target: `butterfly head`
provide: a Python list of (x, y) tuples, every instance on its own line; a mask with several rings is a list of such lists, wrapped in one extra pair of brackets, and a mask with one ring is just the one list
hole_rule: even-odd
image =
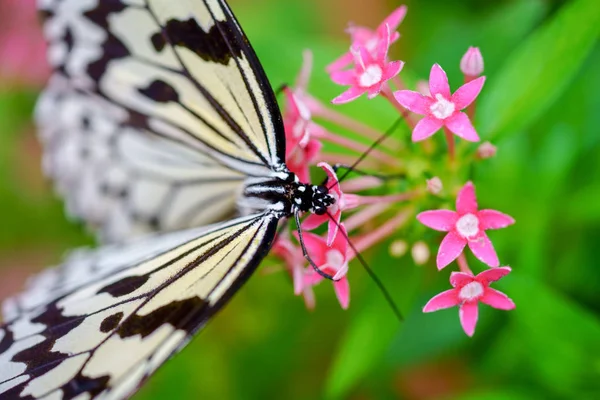
[(335, 199), (329, 192), (326, 186), (320, 185), (319, 186), (299, 183), (295, 188), (293, 195), (293, 205), (300, 211), (307, 212), (311, 212), (318, 215), (322, 215), (326, 213), (328, 207), (329, 207), (335, 203)]

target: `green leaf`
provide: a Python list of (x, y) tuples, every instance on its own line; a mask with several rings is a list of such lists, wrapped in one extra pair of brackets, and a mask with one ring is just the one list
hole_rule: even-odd
[[(343, 398), (370, 372), (380, 363), (385, 356), (393, 340), (402, 328), (404, 323), (400, 323), (391, 312), (381, 293), (377, 291), (372, 291), (370, 298), (362, 297), (364, 306), (351, 319), (351, 323), (341, 341), (326, 383), (325, 394), (326, 398), (333, 399)], [(406, 256), (403, 263), (391, 258), (386, 252), (381, 252), (372, 264), (385, 266), (388, 271), (376, 271), (403, 311), (410, 310), (420, 286), (421, 280), (421, 269), (417, 267)], [(384, 279), (388, 274), (390, 279)], [(398, 292), (402, 296), (395, 296)], [(398, 268), (390, 268), (392, 265)]]
[(479, 129), (485, 138), (497, 137), (524, 129), (559, 98), (579, 69), (592, 49), (600, 32), (600, 9), (596, 0), (575, 0), (564, 5), (552, 19), (539, 28), (518, 48), (508, 57), (505, 65), (496, 77), (489, 80), (480, 100), (478, 111)]
[(527, 349), (523, 362), (527, 364), (524, 368), (530, 371), (531, 377), (552, 392), (567, 398), (592, 398), (591, 393), (600, 393), (600, 327), (600, 322), (596, 316), (542, 283), (524, 276), (515, 275), (501, 288), (512, 297), (518, 307), (510, 313), (514, 319), (517, 337), (522, 347)]

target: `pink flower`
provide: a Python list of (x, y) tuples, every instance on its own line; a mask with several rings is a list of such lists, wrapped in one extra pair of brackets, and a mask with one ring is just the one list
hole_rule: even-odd
[(423, 312), (431, 312), (456, 306), (459, 306), (459, 318), (464, 331), (469, 336), (473, 336), (478, 318), (478, 301), (495, 308), (505, 310), (510, 310), (515, 308), (514, 302), (503, 293), (489, 287), (490, 283), (499, 280), (511, 271), (510, 267), (501, 267), (487, 270), (475, 276), (462, 272), (453, 272), (450, 277), (450, 282), (453, 288), (437, 295), (430, 300), (423, 308)]
[(286, 108), (283, 118), (286, 137), (286, 163), (289, 169), (296, 174), (301, 181), (305, 182), (309, 181), (309, 168), (310, 164), (314, 163), (319, 156), (322, 144), (319, 140), (313, 139), (311, 135), (312, 131), (319, 131), (323, 128), (318, 127), (311, 119), (311, 113), (308, 107), (288, 88), (283, 89), (287, 99)]
[[(399, 39), (400, 35), (396, 30), (403, 20), (407, 11), (407, 7), (403, 5), (396, 9), (374, 30), (365, 27), (357, 26), (350, 26), (346, 31), (351, 35), (352, 47), (363, 47), (370, 53), (374, 55), (381, 39), (387, 34), (388, 29), (392, 32), (388, 43), (393, 43)], [(327, 72), (331, 73), (342, 69), (351, 64), (353, 60), (352, 52), (348, 52), (343, 55), (332, 63), (326, 67)]]
[(412, 140), (416, 142), (428, 138), (444, 126), (459, 137), (469, 141), (480, 141), (479, 137), (468, 117), (465, 113), (460, 111), (470, 105), (476, 98), (480, 92), (485, 81), (485, 77), (478, 78), (460, 87), (455, 93), (451, 95), (448, 81), (445, 71), (436, 63), (432, 68), (430, 74), (429, 87), (431, 95), (427, 96), (414, 91), (400, 90), (394, 93), (396, 100), (404, 107), (417, 114), (426, 116), (416, 124), (412, 134)]
[[(309, 253), (311, 258), (320, 269), (327, 274), (333, 277), (333, 284), (335, 292), (339, 302), (343, 309), (347, 309), (349, 305), (349, 284), (346, 275), (348, 268), (348, 250), (347, 233), (345, 227), (341, 223), (340, 228), (342, 234), (337, 236), (330, 247), (326, 242), (326, 240), (319, 236), (308, 232), (303, 234), (304, 243)], [(305, 272), (303, 283), (305, 288), (314, 286), (325, 279), (315, 271), (309, 268)]]
[(314, 229), (328, 221), (328, 226), (327, 245), (331, 246), (338, 232), (338, 227), (341, 220), (341, 214), (343, 210), (351, 209), (357, 207), (359, 203), (359, 196), (352, 194), (345, 194), (341, 189), (335, 172), (331, 166), (326, 163), (322, 162), (317, 165), (322, 168), (326, 173), (328, 177), (326, 185), (330, 188), (330, 194), (335, 198), (335, 203), (329, 207), (328, 212), (332, 215), (333, 219), (326, 214), (323, 215), (311, 214), (303, 221), (302, 225), (304, 229), (310, 230)]
[(304, 276), (307, 270), (305, 269), (306, 260), (302, 252), (301, 247), (294, 244), (287, 236), (287, 232), (279, 235), (273, 246), (272, 251), (273, 254), (283, 260), (289, 273), (292, 277), (294, 290), (294, 294), (297, 295), (303, 294), (305, 302), (308, 309), (313, 309), (315, 305), (315, 301), (314, 294), (311, 287), (304, 285)]
[(460, 61), (460, 68), (465, 76), (467, 82), (479, 76), (483, 73), (484, 67), (484, 63), (483, 58), (480, 51), (478, 47), (470, 47)]
[(43, 85), (50, 73), (50, 69), (46, 60), (46, 47), (37, 18), (37, 10), (34, 0), (3, 0), (0, 4), (0, 36), (2, 40), (0, 44), (0, 79), (7, 82), (37, 86)]
[(419, 221), (430, 228), (448, 233), (442, 241), (437, 256), (437, 266), (440, 270), (453, 261), (460, 255), (467, 244), (475, 256), (481, 261), (492, 267), (499, 267), (499, 261), (495, 250), (485, 231), (489, 229), (499, 229), (515, 223), (513, 218), (497, 211), (485, 209), (479, 211), (476, 199), (474, 185), (469, 181), (459, 192), (456, 201), (456, 212), (449, 210), (433, 210), (422, 212), (416, 216)]
[(400, 61), (387, 62), (387, 54), (390, 43), (390, 34), (389, 28), (383, 33), (377, 33), (381, 36), (377, 46), (375, 54), (370, 53), (365, 47), (352, 47), (351, 50), (355, 63), (353, 70), (331, 72), (331, 79), (336, 83), (342, 85), (348, 85), (351, 87), (343, 93), (332, 100), (332, 104), (340, 104), (352, 101), (359, 97), (364, 93), (368, 93), (368, 97), (371, 99), (378, 95), (387, 81), (397, 75), (403, 67), (404, 63)]

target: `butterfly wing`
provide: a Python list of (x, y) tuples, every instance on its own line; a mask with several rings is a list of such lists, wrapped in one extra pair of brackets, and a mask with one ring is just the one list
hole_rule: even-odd
[[(178, 232), (141, 240), (128, 246), (125, 255), (119, 246), (77, 255), (61, 268), (52, 271), (32, 283), (28, 291), (9, 305), (13, 319), (0, 328), (0, 397), (8, 399), (72, 398), (98, 398), (115, 400), (129, 397), (162, 363), (183, 346), (230, 297), (250, 275), (269, 249), (276, 231), (277, 219), (267, 214), (239, 218), (201, 231)], [(88, 274), (68, 282), (60, 282), (60, 276), (69, 275), (75, 264), (86, 264)], [(165, 251), (165, 243), (176, 246)]]
[[(170, 230), (209, 222), (224, 215), (234, 201), (239, 185), (228, 184), (229, 198), (218, 211), (187, 219), (184, 212), (176, 211), (177, 217), (164, 220), (155, 216), (167, 206), (155, 204), (151, 213), (137, 198), (153, 192), (161, 200), (165, 187), (150, 188), (146, 181), (158, 169), (156, 159), (166, 159), (169, 164), (186, 152), (182, 162), (188, 167), (192, 152), (202, 154), (192, 161), (199, 165), (210, 159), (214, 164), (203, 170), (203, 180), (211, 181), (232, 170), (247, 176), (266, 176), (283, 163), (285, 150), (282, 121), (275, 98), (262, 68), (241, 29), (225, 2), (218, 0), (193, 1), (151, 0), (39, 0), (40, 8), (45, 17), (44, 31), (49, 43), (49, 59), (55, 71), (53, 81), (38, 106), (38, 119), (46, 147), (48, 168), (75, 215), (100, 226), (108, 240), (117, 241), (137, 231)], [(144, 195), (123, 199), (115, 195), (105, 196), (105, 181), (114, 178), (105, 171), (105, 162), (90, 157), (90, 149), (101, 155), (114, 153), (114, 149), (91, 137), (102, 129), (111, 130), (113, 136), (120, 136), (122, 131), (143, 136), (117, 157), (111, 157), (111, 174), (123, 177), (127, 185), (137, 185), (138, 179), (144, 181)], [(178, 165), (172, 170), (163, 171), (162, 176), (169, 187), (167, 197), (178, 182), (187, 178)], [(66, 169), (51, 166), (60, 162), (61, 154), (82, 147), (88, 148), (71, 156), (74, 165)], [(212, 191), (213, 185), (195, 183), (183, 200)], [(139, 158), (143, 160), (133, 174), (127, 164)], [(115, 221), (133, 221), (115, 229)], [(69, 104), (81, 104), (76, 113)], [(140, 146), (152, 154), (140, 154)]]
[(44, 166), (46, 174), (54, 178), (57, 191), (65, 197), (69, 214), (84, 217), (90, 226), (100, 230), (100, 237), (106, 242), (118, 242), (136, 235), (154, 231), (166, 231), (204, 225), (231, 217), (235, 208), (236, 196), (246, 176), (195, 150), (128, 125), (123, 110), (101, 99), (70, 89), (64, 77), (54, 76), (38, 103), (38, 121), (41, 128), (40, 135), (45, 147)]

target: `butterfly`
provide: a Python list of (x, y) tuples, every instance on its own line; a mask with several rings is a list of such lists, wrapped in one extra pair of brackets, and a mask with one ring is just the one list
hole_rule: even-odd
[[(58, 191), (65, 196), (70, 213), (89, 222), (109, 244), (98, 249), (73, 252), (60, 267), (49, 270), (31, 280), (24, 292), (3, 304), (5, 324), (0, 327), (0, 399), (126, 399), (167, 359), (183, 347), (248, 279), (272, 246), (280, 220), (306, 212), (324, 214), (334, 201), (326, 186), (303, 183), (284, 165), (285, 134), (275, 96), (253, 49), (224, 0), (39, 0), (54, 74), (37, 105), (37, 118), (46, 152), (44, 168), (56, 180)], [(162, 232), (156, 235), (138, 237), (148, 232)]]

